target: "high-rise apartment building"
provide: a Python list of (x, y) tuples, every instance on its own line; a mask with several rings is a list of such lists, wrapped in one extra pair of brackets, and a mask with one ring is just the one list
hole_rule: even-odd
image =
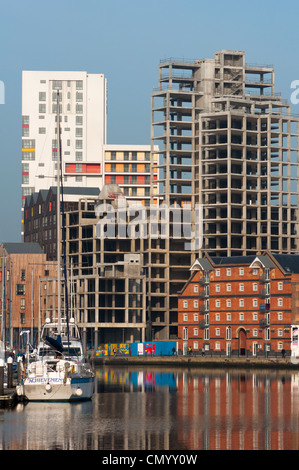
[(298, 125), (299, 119), (292, 115), (289, 103), (275, 92), (275, 72), (272, 66), (246, 64), (244, 51), (219, 50), (212, 59), (188, 60), (167, 59), (159, 64), (159, 87), (152, 93), (152, 116), (151, 137), (152, 145), (159, 145), (160, 157), (158, 168), (158, 193), (155, 198), (161, 197), (169, 207), (190, 205), (193, 216), (192, 223), (196, 223), (195, 206), (201, 206), (203, 211), (203, 244), (199, 250), (186, 250), (185, 239), (150, 240), (149, 252), (150, 288), (150, 314), (153, 329), (160, 333), (160, 338), (169, 337), (177, 331), (177, 293), (184, 284), (190, 267), (197, 257), (207, 253), (213, 256), (243, 256), (262, 253), (265, 249), (275, 253), (293, 254), (299, 252), (298, 235)]
[(23, 71), (22, 82), (22, 190), (23, 206), (26, 196), (44, 189), (48, 189), (56, 183), (57, 171), (57, 91), (59, 95), (61, 119), (61, 132), (64, 184), (70, 186), (99, 187), (102, 168), (102, 152), (103, 146), (106, 142), (107, 113), (106, 86), (106, 80), (103, 74), (90, 74), (83, 72), (44, 71)]

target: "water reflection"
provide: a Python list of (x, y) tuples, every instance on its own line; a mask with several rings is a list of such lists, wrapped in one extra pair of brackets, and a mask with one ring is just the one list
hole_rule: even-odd
[(27, 449), (122, 450), (126, 449), (141, 450), (203, 450), (294, 450), (299, 448), (298, 435), (299, 388), (297, 373), (280, 371), (258, 372), (227, 370), (193, 370), (118, 368), (97, 369), (96, 393), (92, 401), (79, 404), (66, 404), (60, 403), (19, 405), (12, 411), (0, 410), (0, 440), (2, 449)]

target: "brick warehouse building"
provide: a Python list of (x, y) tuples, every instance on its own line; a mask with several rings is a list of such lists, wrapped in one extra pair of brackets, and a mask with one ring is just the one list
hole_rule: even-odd
[(287, 356), (299, 356), (297, 330), (299, 315), (299, 255), (279, 255), (266, 252), (258, 256), (215, 257), (206, 256), (195, 261), (190, 270), (192, 275), (179, 293), (178, 348), (180, 353), (187, 354), (190, 347), (194, 354), (204, 354), (235, 356), (281, 356), (284, 351)]

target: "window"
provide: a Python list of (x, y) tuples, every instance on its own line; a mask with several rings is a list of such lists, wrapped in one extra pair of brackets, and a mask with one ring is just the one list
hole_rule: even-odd
[(227, 276), (231, 276), (231, 269), (229, 268), (226, 269), (226, 274)]
[(244, 299), (239, 299), (239, 305), (240, 307), (244, 307)]
[(255, 311), (253, 314), (253, 321), (257, 321), (258, 319), (258, 315)]
[(257, 329), (253, 329), (253, 336), (256, 337), (258, 336), (258, 330)]
[(16, 287), (16, 295), (25, 295), (25, 284), (17, 284)]
[(240, 321), (244, 321), (244, 313), (239, 313), (239, 319)]
[(229, 307), (230, 309), (231, 305), (231, 300), (229, 299), (227, 300), (226, 301), (226, 307)]
[(253, 285), (253, 291), (258, 291), (258, 285), (259, 284), (255, 283)]
[(76, 152), (76, 161), (82, 161), (83, 159), (83, 153), (81, 152)]
[(46, 134), (46, 128), (45, 127), (41, 127), (40, 129), (39, 127), (39, 134)]
[(198, 308), (198, 302), (196, 299), (194, 302), (194, 308)]
[(253, 307), (257, 307), (258, 305), (258, 300), (257, 299), (253, 299), (252, 304), (253, 302)]
[(221, 343), (217, 342), (215, 344), (215, 350), (220, 350), (220, 344)]
[(278, 350), (282, 350), (283, 348), (283, 343), (282, 342), (278, 342)]
[(25, 269), (21, 269), (20, 278), (21, 281), (25, 281), (25, 277), (26, 273)]
[(83, 88), (83, 82), (82, 80), (78, 80), (77, 82), (76, 80), (76, 90), (82, 90)]
[(20, 312), (20, 324), (25, 324), (25, 312)]
[(215, 333), (216, 336), (220, 336), (220, 328), (216, 328)]
[(183, 321), (188, 321), (188, 315), (186, 314), (184, 314), (183, 319)]
[(198, 320), (198, 314), (194, 314), (194, 321), (197, 322)]
[(281, 291), (283, 290), (283, 284), (284, 283), (280, 282), (278, 284), (278, 290)]
[(188, 308), (188, 301), (183, 301), (183, 308)]
[(227, 321), (231, 321), (231, 313), (227, 313), (226, 317)]
[(278, 329), (278, 336), (281, 337), (283, 336), (283, 330), (282, 329)]
[(282, 321), (283, 319), (283, 313), (282, 312), (278, 312), (278, 320)]
[(283, 300), (284, 299), (280, 298), (278, 300), (278, 306), (283, 306)]
[(196, 327), (194, 330), (194, 336), (198, 336), (198, 330)]
[(215, 319), (216, 321), (220, 321), (220, 314), (218, 313), (216, 313)]
[(25, 308), (25, 298), (21, 298), (20, 301), (20, 307), (23, 311)]
[(46, 104), (42, 103), (40, 104), (39, 105), (39, 113), (46, 113)]
[(215, 289), (217, 293), (218, 292), (219, 294), (220, 290), (220, 286), (221, 285), (217, 284)]
[(205, 328), (204, 331), (204, 340), (209, 340), (209, 328)]
[(81, 116), (76, 116), (76, 125), (83, 125), (83, 117)]
[(195, 285), (194, 288), (194, 293), (197, 293), (198, 291), (198, 285)]
[(270, 340), (270, 328), (266, 328), (265, 331), (265, 340)]
[(226, 290), (227, 292), (231, 292), (231, 284), (227, 284), (226, 286)]
[(253, 274), (255, 277), (258, 273), (258, 269), (257, 268), (253, 268)]
[(220, 269), (216, 269), (216, 277), (220, 277)]
[(76, 137), (81, 137), (82, 139), (83, 135), (83, 129), (81, 128), (76, 128)]
[(215, 304), (216, 308), (220, 308), (220, 300), (216, 300)]
[(231, 327), (227, 327), (226, 330), (226, 340), (231, 340)]
[(239, 268), (239, 275), (242, 276), (244, 275), (244, 268)]
[(239, 285), (239, 290), (240, 292), (244, 292), (244, 284), (242, 283), (240, 284)]
[(188, 328), (184, 327), (183, 330), (183, 340), (187, 340), (188, 338)]
[(46, 101), (46, 92), (39, 92), (39, 101)]

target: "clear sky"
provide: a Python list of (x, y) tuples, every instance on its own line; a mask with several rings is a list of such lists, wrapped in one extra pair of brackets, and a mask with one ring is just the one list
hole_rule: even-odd
[[(5, 84), (5, 104), (0, 104), (0, 241), (20, 241), (21, 223), (21, 78), (22, 70), (82, 70), (92, 73), (103, 73), (108, 81), (108, 144), (150, 144), (150, 96), (153, 88), (157, 86), (159, 61), (168, 57), (194, 59), (213, 58), (215, 50), (224, 49), (245, 50), (247, 63), (275, 65), (276, 74), (276, 91), (281, 92), (284, 98), (289, 99), (292, 91), (289, 86), (293, 80), (299, 80), (299, 2), (295, 0), (252, 0), (248, 2), (241, 0), (217, 0), (211, 1), (191, 0), (23, 0), (0, 0), (0, 80)], [(299, 115), (299, 104), (293, 106), (293, 112)]]

